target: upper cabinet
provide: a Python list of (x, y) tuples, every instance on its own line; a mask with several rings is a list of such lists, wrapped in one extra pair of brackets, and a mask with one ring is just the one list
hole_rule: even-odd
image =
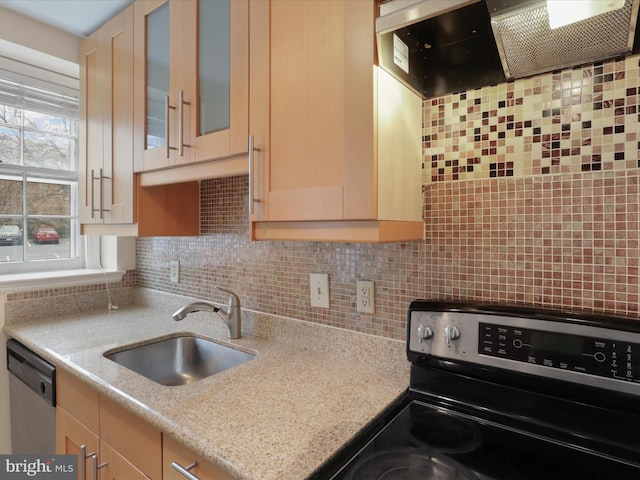
[(191, 182), (142, 188), (139, 177), (134, 174), (134, 7), (131, 6), (113, 18), (81, 44), (80, 73), (80, 150), (79, 213), (83, 234), (159, 236), (164, 235), (199, 235), (199, 186), (197, 182)]
[(80, 218), (82, 225), (134, 223), (134, 182), (132, 156), (133, 148), (133, 97), (131, 87), (133, 83), (133, 8), (131, 7), (116, 16), (81, 44), (80, 73), (80, 184)]
[(135, 37), (134, 134), (135, 172), (141, 172), (141, 185), (149, 185), (247, 173), (249, 106), (249, 0), (138, 0), (134, 3), (135, 15)]
[(251, 129), (260, 152), (256, 154), (255, 181), (251, 180), (252, 234), (253, 239), (285, 239), (335, 241), (380, 242), (422, 239), (421, 99), (374, 66), (374, 1), (272, 0), (251, 2), (251, 115)]

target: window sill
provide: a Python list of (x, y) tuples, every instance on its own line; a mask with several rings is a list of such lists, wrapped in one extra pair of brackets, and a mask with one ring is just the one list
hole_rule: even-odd
[(105, 271), (97, 269), (81, 269), (79, 270), (57, 271), (48, 272), (17, 274), (0, 275), (0, 293), (11, 293), (23, 291), (90, 285), (107, 282), (109, 283), (121, 281), (127, 271), (123, 270), (117, 270)]

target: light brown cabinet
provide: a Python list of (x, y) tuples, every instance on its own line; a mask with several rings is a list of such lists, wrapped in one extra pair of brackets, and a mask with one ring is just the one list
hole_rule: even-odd
[(58, 454), (73, 454), (85, 459), (85, 467), (78, 467), (78, 480), (88, 480), (95, 478), (102, 480), (143, 480), (147, 479), (184, 480), (184, 476), (172, 466), (173, 461), (202, 480), (234, 480), (232, 476), (193, 452), (168, 435), (161, 432), (99, 393), (88, 385), (65, 371), (57, 369), (56, 450)]
[(255, 187), (253, 193), (255, 212), (251, 219), (253, 239), (281, 239), (380, 242), (421, 239), (423, 235), (422, 209), (421, 128), (421, 99), (374, 67), (374, 2), (273, 0), (269, 2), (259, 1), (251, 2), (251, 129), (261, 150), (257, 157)]
[(133, 133), (133, 97), (131, 87), (133, 83), (133, 8), (130, 7), (109, 21), (81, 44), (80, 75), (80, 103), (81, 107), (80, 124), (80, 219), (82, 224), (113, 224), (134, 223)]
[(246, 173), (247, 167), (249, 107), (249, 7), (248, 0), (225, 0), (214, 2), (204, 2), (197, 0), (136, 0), (135, 5), (135, 43), (134, 128), (135, 171), (141, 173), (141, 184), (145, 186)]
[(79, 459), (85, 457), (85, 467), (79, 465), (78, 474), (79, 480), (95, 478), (116, 480), (145, 479), (162, 479), (162, 433), (98, 393), (82, 381), (59, 369), (57, 373), (56, 444), (56, 451), (60, 454), (77, 454)]
[(133, 97), (134, 75), (134, 7), (131, 6), (113, 18), (81, 44), (80, 75), (80, 152), (79, 213), (83, 234), (109, 234), (151, 236), (160, 235), (199, 235), (199, 185), (195, 182), (149, 188), (141, 188), (140, 180), (134, 173), (134, 118)]

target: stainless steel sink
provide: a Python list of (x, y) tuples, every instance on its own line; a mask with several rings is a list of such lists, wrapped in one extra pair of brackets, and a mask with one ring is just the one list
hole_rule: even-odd
[(239, 365), (255, 358), (255, 356), (229, 347), (194, 336), (181, 335), (111, 353), (106, 353), (105, 357), (150, 379), (163, 385), (174, 386), (189, 384)]

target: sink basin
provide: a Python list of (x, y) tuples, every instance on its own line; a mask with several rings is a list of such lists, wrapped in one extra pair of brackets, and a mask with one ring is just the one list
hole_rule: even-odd
[(189, 384), (239, 365), (255, 358), (255, 356), (229, 347), (197, 337), (184, 335), (169, 338), (111, 353), (106, 353), (105, 357), (150, 379), (162, 385), (173, 386)]

